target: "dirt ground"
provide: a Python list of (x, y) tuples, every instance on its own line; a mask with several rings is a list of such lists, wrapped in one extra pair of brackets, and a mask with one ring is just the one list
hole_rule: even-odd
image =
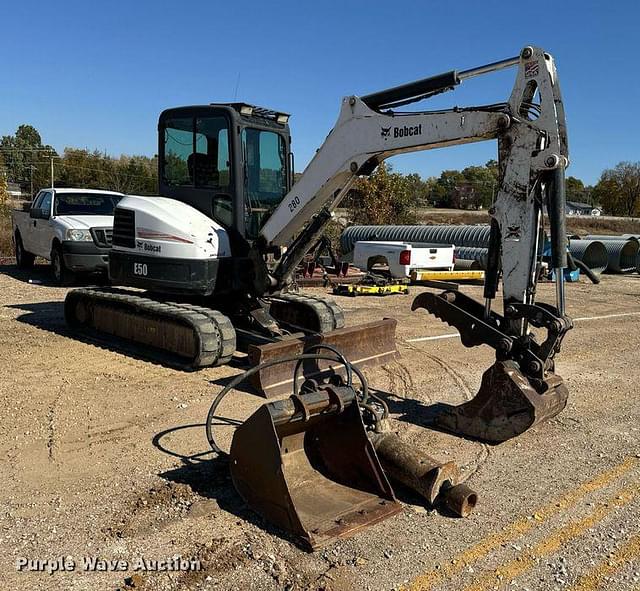
[[(493, 357), (488, 347), (465, 349), (457, 338), (418, 340), (455, 332), (423, 311), (410, 312), (411, 300), (422, 288), (411, 287), (411, 296), (341, 299), (349, 325), (389, 315), (398, 318), (399, 361), (367, 373), (373, 386), (388, 392), (394, 427), (402, 438), (439, 459), (457, 461), (480, 499), (477, 509), (468, 519), (456, 519), (425, 508), (416, 497), (401, 491), (402, 513), (312, 555), (304, 552), (250, 511), (234, 491), (225, 466), (209, 454), (203, 424), (209, 405), (227, 378), (240, 372), (241, 358), (234, 365), (187, 374), (72, 337), (63, 323), (64, 290), (49, 286), (45, 267), (21, 275), (9, 266), (0, 267), (0, 439), (1, 450), (0, 588), (96, 590), (134, 589), (289, 590), (462, 590), (509, 589), (640, 590), (640, 362), (640, 276), (604, 276), (601, 285), (568, 284), (568, 311), (576, 320), (556, 365), (571, 391), (567, 409), (556, 418), (498, 446), (487, 446), (426, 429), (423, 422), (429, 405), (436, 402), (460, 403), (473, 395)], [(135, 572), (137, 560), (164, 560), (175, 556), (200, 561), (201, 571)], [(220, 413), (242, 420), (263, 401), (241, 391), (226, 399)], [(17, 571), (17, 559), (59, 559), (76, 569), (55, 573)], [(123, 570), (93, 572), (84, 568), (83, 557), (106, 559)], [(540, 299), (552, 301), (553, 285), (540, 285)], [(463, 287), (464, 291), (479, 298), (480, 287)], [(225, 426), (223, 441), (228, 444), (231, 429)]]

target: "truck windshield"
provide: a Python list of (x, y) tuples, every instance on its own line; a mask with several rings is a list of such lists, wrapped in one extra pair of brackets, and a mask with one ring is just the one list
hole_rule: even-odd
[(55, 204), (55, 215), (113, 215), (115, 207), (122, 197), (119, 195), (84, 193), (61, 193), (57, 194)]
[(255, 237), (268, 216), (282, 200), (287, 190), (286, 151), (286, 144), (283, 136), (275, 132), (250, 128), (245, 128), (242, 132), (242, 145), (244, 157), (245, 188), (246, 202), (246, 232), (251, 237)]

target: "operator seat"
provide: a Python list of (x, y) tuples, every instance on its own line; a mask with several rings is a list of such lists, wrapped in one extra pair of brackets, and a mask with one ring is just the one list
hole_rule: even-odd
[(187, 164), (191, 181), (197, 186), (219, 186), (219, 174), (216, 163), (209, 155), (201, 153), (192, 153), (188, 158)]

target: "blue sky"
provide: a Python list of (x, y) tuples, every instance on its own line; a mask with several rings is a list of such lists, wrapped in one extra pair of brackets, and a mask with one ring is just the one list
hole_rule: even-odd
[[(179, 105), (240, 100), (292, 113), (291, 124), (298, 170), (306, 164), (335, 121), (342, 95), (363, 94), (452, 69), (460, 70), (516, 55), (525, 44), (543, 46), (556, 57), (568, 119), (572, 166), (568, 173), (593, 184), (603, 169), (624, 160), (639, 161), (640, 118), (636, 116), (640, 95), (636, 46), (640, 4), (628, 0), (615, 2), (574, 1), (545, 3), (452, 1), (394, 2), (355, 1), (277, 2), (246, 0), (239, 2), (138, 0), (34, 2), (23, 0), (4, 7), (0, 47), (3, 57), (3, 83), (0, 98), (0, 135), (12, 133), (20, 123), (31, 123), (41, 132), (44, 141), (61, 150), (66, 146), (96, 148), (112, 154), (155, 154), (157, 116), (163, 108)], [(495, 142), (395, 157), (392, 161), (397, 170), (436, 176), (444, 169), (483, 163), (496, 155)], [(422, 104), (429, 109), (456, 105), (467, 106), (505, 100), (510, 94), (514, 69), (465, 82), (457, 90)]]

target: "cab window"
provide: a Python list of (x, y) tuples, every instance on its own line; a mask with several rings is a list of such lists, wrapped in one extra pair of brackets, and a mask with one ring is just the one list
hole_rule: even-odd
[(221, 116), (196, 118), (190, 117), (166, 120), (164, 132), (164, 150), (163, 171), (164, 181), (171, 186), (185, 186), (228, 190), (230, 183), (230, 168), (228, 126), (226, 118)]
[(246, 231), (248, 236), (256, 237), (260, 228), (274, 209), (278, 206), (287, 191), (286, 150), (286, 143), (284, 137), (275, 132), (250, 128), (245, 128), (242, 132), (242, 144), (244, 159), (244, 178), (246, 201)]
[(51, 214), (52, 196), (52, 192), (45, 192), (43, 195), (41, 200), (39, 204), (39, 209), (45, 213)]

